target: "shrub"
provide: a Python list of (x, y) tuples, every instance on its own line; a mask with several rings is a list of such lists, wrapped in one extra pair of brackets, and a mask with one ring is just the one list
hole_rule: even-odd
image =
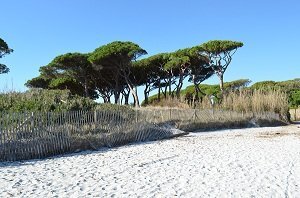
[(35, 89), (31, 89), (23, 93), (18, 92), (14, 92), (4, 93), (0, 94), (0, 111), (9, 112), (16, 112), (37, 111), (41, 111), (45, 112), (54, 111), (83, 110), (91, 110), (96, 106), (96, 102), (90, 99), (71, 94), (69, 90), (49, 90)]

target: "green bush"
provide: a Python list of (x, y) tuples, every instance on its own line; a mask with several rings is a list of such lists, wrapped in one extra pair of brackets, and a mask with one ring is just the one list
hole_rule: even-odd
[(296, 108), (300, 106), (300, 90), (296, 91), (292, 91), (289, 97), (289, 100), (290, 106)]
[(60, 111), (79, 110), (90, 110), (95, 108), (96, 102), (90, 99), (71, 94), (69, 90), (49, 90), (35, 89), (31, 89), (23, 93), (18, 92), (14, 92), (4, 93), (0, 94), (0, 112), (13, 112), (40, 111), (47, 112), (52, 111), (56, 112)]

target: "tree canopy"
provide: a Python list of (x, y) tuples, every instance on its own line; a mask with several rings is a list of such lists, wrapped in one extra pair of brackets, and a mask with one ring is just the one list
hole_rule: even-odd
[(68, 89), (71, 93), (95, 99), (101, 97), (105, 103), (111, 103), (111, 97), (114, 97), (114, 103), (118, 104), (122, 103), (127, 104), (130, 93), (132, 94), (135, 106), (139, 107), (139, 100), (137, 90), (137, 86), (143, 86), (146, 105), (151, 91), (157, 90), (158, 100), (162, 98), (173, 97), (180, 98), (183, 82), (189, 82), (193, 84), (195, 91), (193, 98), (194, 102), (199, 99), (200, 93), (203, 94), (199, 85), (204, 81), (220, 71), (223, 75), (231, 60), (231, 57), (237, 48), (242, 46), (242, 43), (231, 41), (210, 41), (206, 43), (188, 48), (179, 49), (175, 51), (156, 54), (142, 59), (139, 58), (148, 52), (138, 45), (129, 41), (116, 41), (98, 47), (92, 53), (68, 53), (55, 57), (48, 65), (40, 67), (40, 75), (28, 81), (25, 86), (32, 88), (53, 89)]
[[(13, 49), (10, 49), (6, 42), (2, 39), (0, 37), (0, 58), (3, 58), (4, 56), (13, 52)], [(9, 68), (4, 64), (1, 64), (0, 62), (0, 74), (4, 73), (8, 73), (9, 72)]]
[(219, 77), (220, 81), (220, 87), (222, 93), (224, 89), (223, 78), (225, 72), (232, 60), (232, 56), (234, 55), (238, 48), (242, 47), (244, 43), (240, 42), (233, 41), (227, 40), (212, 40), (202, 44), (200, 47), (200, 51), (201, 51), (206, 55), (207, 55), (210, 61), (210, 64), (216, 75)]
[(66, 76), (67, 77), (65, 77), (59, 81), (56, 80), (57, 83), (62, 84), (58, 82), (63, 82), (63, 84), (66, 84), (66, 79), (68, 82), (67, 84), (73, 84), (77, 82), (78, 83), (84, 88), (84, 93), (86, 97), (90, 97), (90, 93), (89, 89), (92, 89), (92, 82), (90, 81), (93, 71), (92, 64), (88, 61), (89, 55), (90, 54), (74, 53), (68, 53), (56, 57), (50, 64), (51, 64), (57, 69), (55, 70), (60, 70), (64, 72)]
[(135, 99), (135, 104), (138, 108), (139, 102), (138, 96), (135, 89), (136, 82), (135, 81), (134, 76), (132, 76), (132, 61), (134, 61), (141, 56), (147, 54), (146, 50), (142, 49), (139, 45), (131, 42), (126, 42), (116, 41), (103, 46), (98, 48), (90, 55), (89, 60), (94, 66), (97, 71), (106, 70), (111, 73), (113, 78), (115, 81), (115, 90), (116, 102), (118, 102), (120, 93), (122, 92), (122, 82), (119, 81), (125, 80), (125, 85), (130, 91)]

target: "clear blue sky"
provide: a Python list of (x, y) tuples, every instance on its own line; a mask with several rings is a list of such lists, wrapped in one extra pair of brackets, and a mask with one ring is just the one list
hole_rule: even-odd
[[(15, 51), (10, 55), (0, 59), (2, 63), (7, 64), (11, 70), (10, 74), (0, 74), (0, 90), (13, 89), (19, 91), (26, 90), (23, 83), (39, 74), (38, 70), (40, 66), (47, 65), (55, 56), (70, 52), (90, 52), (101, 45), (118, 40), (135, 42), (148, 51), (150, 56), (160, 52), (168, 52), (200, 44), (209, 40), (224, 39), (240, 41), (244, 42), (244, 47), (240, 48), (234, 56), (232, 63), (225, 74), (225, 81), (229, 81), (247, 77), (254, 82), (265, 80), (281, 81), (300, 77), (300, 49), (300, 2), (296, 0), (254, 0), (250, 1), (196, 0), (160, 0), (142, 1), (132, 0), (128, 1), (120, 0), (28, 0), (24, 1), (18, 0), (5, 1), (0, 1), (1, 9), (0, 37), (6, 41)], [(204, 83), (217, 83), (217, 78), (212, 78)]]

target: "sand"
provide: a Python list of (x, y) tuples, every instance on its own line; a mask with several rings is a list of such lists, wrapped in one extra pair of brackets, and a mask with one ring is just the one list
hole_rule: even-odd
[(298, 124), (282, 127), (258, 128), (227, 130), (211, 132), (191, 133), (186, 136), (168, 140), (134, 144), (112, 149), (103, 149), (92, 152), (84, 152), (41, 160), (33, 160), (21, 162), (5, 163), (0, 163), (0, 197), (173, 197), (177, 196), (184, 197), (300, 197), (300, 129)]

